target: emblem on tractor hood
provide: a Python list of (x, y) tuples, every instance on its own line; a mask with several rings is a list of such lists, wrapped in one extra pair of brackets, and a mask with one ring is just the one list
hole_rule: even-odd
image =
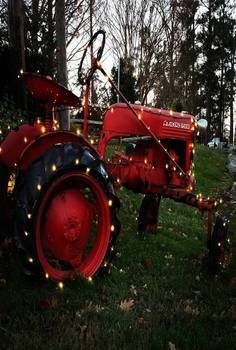
[(174, 121), (176, 122), (165, 120), (163, 122), (163, 126), (170, 128), (188, 129), (190, 129), (190, 125), (191, 124), (178, 122)]

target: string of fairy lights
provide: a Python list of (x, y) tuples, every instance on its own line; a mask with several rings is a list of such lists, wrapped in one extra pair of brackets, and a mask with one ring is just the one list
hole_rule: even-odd
[[(191, 163), (191, 169), (187, 172), (185, 172), (163, 144), (160, 138), (158, 138), (145, 121), (143, 117), (144, 108), (141, 108), (140, 112), (137, 112), (118, 89), (107, 73), (103, 69), (99, 61), (96, 61), (96, 66), (104, 76), (106, 81), (108, 81), (116, 91), (120, 95), (139, 122), (159, 145), (172, 164), (166, 162), (166, 169), (170, 171), (177, 172), (178, 177), (195, 178), (194, 169), (194, 162)], [(45, 124), (37, 117), (36, 122), (40, 127), (41, 135), (49, 131), (56, 131), (60, 129), (59, 122), (55, 119), (54, 119), (50, 129), (44, 125)], [(200, 132), (195, 130), (197, 129), (197, 124), (193, 117), (190, 119), (191, 127), (191, 131), (195, 134)], [(196, 194), (196, 200), (200, 203), (206, 200), (202, 197), (202, 193)], [(190, 143), (189, 146), (192, 153), (192, 160), (195, 153), (194, 143)], [(90, 136), (88, 136), (89, 143), (93, 146), (97, 142)], [(60, 290), (63, 290), (64, 286), (63, 281), (59, 281), (57, 285)], [(28, 144), (31, 140), (26, 137), (28, 136), (23, 136), (23, 143)], [(109, 259), (105, 259), (102, 265), (107, 268), (109, 264)], [(52, 172), (58, 171), (56, 164), (52, 164), (51, 168)], [(74, 161), (75, 166), (80, 165), (80, 160), (77, 156)], [(214, 201), (214, 206), (216, 207), (223, 202), (221, 198), (219, 201)], [(0, 136), (2, 140), (6, 133), (0, 128)], [(193, 189), (191, 181), (186, 191), (191, 192)], [(42, 188), (42, 183), (37, 183), (36, 187), (39, 192)], [(80, 128), (76, 128), (75, 133), (79, 136), (81, 136), (81, 132)], [(92, 275), (85, 278), (90, 283), (94, 282), (93, 281)], [(108, 206), (112, 207), (113, 203), (112, 199), (108, 199)], [(32, 220), (32, 213), (28, 212), (27, 215), (28, 220)], [(29, 263), (34, 263), (34, 258), (30, 256), (28, 258)], [(6, 132), (11, 132), (11, 126), (7, 124)], [(112, 224), (110, 228), (112, 234), (115, 230), (115, 226)], [(147, 158), (144, 158), (144, 163), (147, 167), (149, 164)], [(111, 243), (109, 250), (113, 252), (115, 247)], [(29, 236), (29, 231), (24, 231), (25, 238)], [(83, 98), (82, 105), (82, 111), (85, 107), (85, 101)], [(114, 107), (108, 106), (112, 114), (114, 111)], [(118, 185), (121, 185), (121, 181), (118, 177), (116, 181)], [(46, 271), (45, 278), (49, 280), (50, 276)], [(91, 169), (87, 167), (85, 171), (88, 175)], [(169, 111), (169, 115), (173, 117), (173, 111)], [(19, 77), (23, 75), (23, 70), (21, 70)], [(0, 147), (0, 153), (4, 152), (3, 151), (2, 147)], [(222, 243), (218, 241), (218, 246), (220, 247)], [(133, 157), (128, 157), (131, 162)], [(207, 201), (212, 200), (208, 196)], [(153, 165), (150, 164), (152, 169), (154, 169)], [(20, 119), (20, 123), (24, 122)], [(14, 167), (18, 167), (16, 163)]]

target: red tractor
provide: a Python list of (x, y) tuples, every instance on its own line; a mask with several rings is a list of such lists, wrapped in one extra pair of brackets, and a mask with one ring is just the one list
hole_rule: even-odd
[[(30, 73), (24, 73), (23, 77), (31, 94), (45, 106), (45, 122), (35, 119), (34, 124), (24, 124), (9, 132), (0, 147), (1, 193), (1, 230), (12, 230), (25, 272), (37, 274), (59, 281), (79, 276), (90, 278), (101, 269), (106, 269), (114, 254), (116, 240), (120, 230), (120, 224), (117, 216), (120, 204), (115, 192), (115, 188), (122, 186), (144, 195), (138, 218), (138, 231), (141, 235), (156, 228), (161, 197), (165, 197), (190, 205), (208, 213), (208, 247), (215, 266), (222, 265), (227, 234), (227, 220), (219, 215), (212, 230), (212, 214), (219, 203), (193, 194), (195, 182), (192, 170), (195, 137), (197, 124), (193, 116), (129, 103), (108, 76), (100, 64), (105, 42), (105, 32), (99, 31), (93, 36), (85, 50), (79, 69), (79, 78), (84, 87), (84, 97), (82, 101), (70, 91), (46, 77)], [(103, 124), (96, 150), (86, 138), (90, 84), (92, 76), (97, 69), (101, 72), (125, 102), (115, 104), (109, 107), (104, 116)], [(83, 135), (66, 131), (60, 131), (55, 117), (58, 106), (82, 107), (84, 112), (84, 122)], [(137, 141), (127, 145), (126, 152), (116, 152), (110, 161), (105, 160), (106, 149), (112, 139), (136, 136)], [(84, 62), (89, 47), (99, 40), (100, 44), (97, 56), (92, 58), (91, 65), (86, 74), (82, 75)]]

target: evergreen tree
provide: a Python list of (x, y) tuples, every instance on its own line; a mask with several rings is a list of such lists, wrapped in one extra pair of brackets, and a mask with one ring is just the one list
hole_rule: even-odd
[(201, 107), (205, 112), (208, 123), (208, 128), (207, 133), (209, 138), (215, 135), (223, 139), (224, 124), (230, 102), (229, 94), (230, 96), (230, 85), (228, 77), (230, 68), (230, 52), (232, 52), (232, 46), (234, 42), (233, 35), (234, 19), (233, 21), (230, 1), (224, 0), (208, 0), (206, 4), (205, 12), (202, 13), (199, 23), (201, 26), (201, 31), (199, 35), (199, 39), (201, 50), (201, 63), (199, 79), (201, 86)]
[[(120, 90), (125, 97), (132, 103), (134, 103), (137, 98), (136, 85), (136, 79), (134, 75), (134, 68), (130, 60), (126, 59), (120, 58), (120, 67), (113, 66), (113, 67), (111, 71), (111, 76), (114, 82), (118, 85), (118, 71), (120, 71)], [(117, 96), (116, 92), (112, 89), (111, 88), (111, 93), (110, 102), (113, 103), (117, 102)], [(122, 99), (120, 99), (120, 102), (122, 102)]]

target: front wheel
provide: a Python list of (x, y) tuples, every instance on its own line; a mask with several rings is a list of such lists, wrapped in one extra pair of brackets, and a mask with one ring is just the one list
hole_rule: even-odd
[(108, 174), (102, 162), (94, 151), (88, 147), (73, 143), (53, 145), (43, 156), (32, 163), (25, 173), (20, 175), (16, 184), (16, 189), (15, 193), (17, 205), (16, 210), (16, 240), (25, 270), (33, 273), (42, 272), (47, 277), (60, 281), (70, 278), (74, 278), (78, 275), (88, 278), (94, 275), (100, 268), (107, 265), (113, 254), (114, 246), (120, 227), (117, 217), (117, 212), (120, 202), (114, 194), (113, 187)]

